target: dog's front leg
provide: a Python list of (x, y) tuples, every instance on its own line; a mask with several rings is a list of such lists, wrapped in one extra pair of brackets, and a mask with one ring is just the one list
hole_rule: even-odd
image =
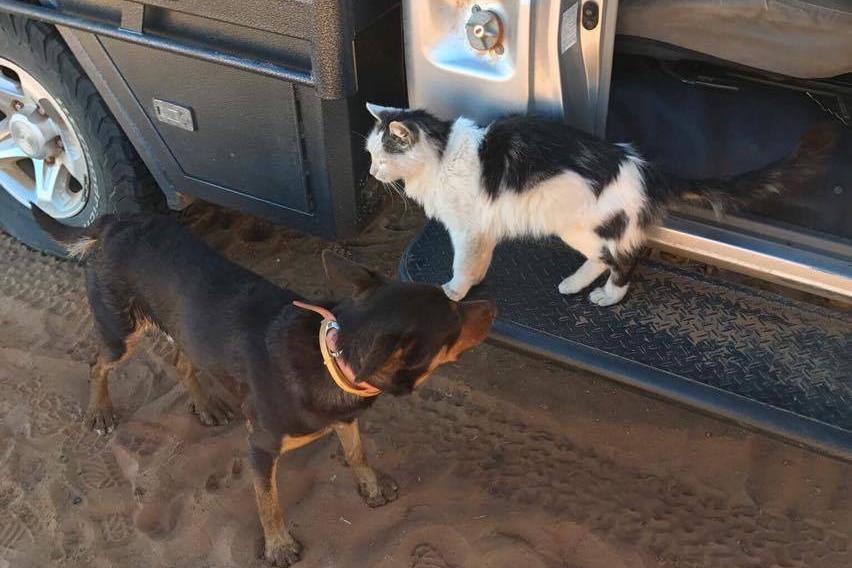
[(279, 450), (268, 448), (269, 444), (259, 444), (250, 434), (249, 439), (251, 464), (258, 511), (264, 534), (264, 555), (267, 561), (274, 566), (286, 568), (299, 561), (301, 548), (298, 542), (292, 537), (284, 524), (283, 517), (279, 504), (277, 486), (277, 466), (280, 455)]
[(398, 487), (395, 481), (388, 476), (378, 472), (368, 465), (363, 449), (357, 419), (349, 423), (341, 423), (334, 426), (335, 430), (339, 438), (344, 451), (346, 461), (356, 478), (359, 493), (370, 507), (377, 507), (386, 504), (396, 499), (398, 494)]

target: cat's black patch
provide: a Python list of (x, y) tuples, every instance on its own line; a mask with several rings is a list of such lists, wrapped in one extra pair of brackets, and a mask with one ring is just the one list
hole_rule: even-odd
[(575, 172), (588, 181), (596, 196), (617, 177), (621, 167), (630, 154), (626, 149), (560, 123), (532, 117), (511, 117), (493, 122), (484, 138), (479, 151), (482, 168), (483, 184), (490, 197), (495, 198), (504, 187), (511, 191), (522, 192), (567, 170)]
[[(432, 142), (438, 150), (439, 156), (442, 156), (450, 133), (451, 123), (439, 119), (424, 110), (393, 109), (383, 111), (379, 114), (381, 123), (377, 126), (381, 129), (384, 150), (389, 153), (403, 153), (420, 140), (420, 135), (424, 136)], [(405, 125), (412, 134), (412, 139), (410, 144), (393, 135), (389, 129), (389, 124), (396, 121)]]
[(623, 211), (620, 211), (612, 215), (603, 223), (595, 229), (595, 233), (603, 239), (617, 240), (621, 238), (627, 228), (628, 222), (627, 214)]
[(649, 228), (652, 226), (657, 224), (662, 215), (660, 208), (652, 206), (651, 204), (646, 202), (642, 209), (639, 211), (638, 220), (639, 227), (644, 230)]
[(620, 287), (624, 286), (629, 282), (638, 261), (639, 255), (639, 251), (628, 252), (618, 251), (613, 255), (607, 247), (602, 247), (600, 259), (610, 270), (613, 284)]

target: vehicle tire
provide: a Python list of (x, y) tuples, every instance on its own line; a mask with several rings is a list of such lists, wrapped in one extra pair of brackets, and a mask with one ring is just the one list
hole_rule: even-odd
[(64, 252), (33, 222), (29, 204), (34, 203), (61, 222), (73, 226), (88, 226), (103, 214), (166, 208), (164, 197), (90, 80), (83, 71), (55, 28), (40, 22), (0, 13), (0, 228), (33, 248), (60, 255)]

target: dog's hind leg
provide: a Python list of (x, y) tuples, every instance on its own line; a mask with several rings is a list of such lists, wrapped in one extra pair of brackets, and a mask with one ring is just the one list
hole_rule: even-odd
[(182, 350), (176, 349), (174, 365), (184, 386), (191, 398), (191, 408), (203, 425), (208, 426), (215, 426), (227, 424), (233, 418), (233, 414), (227, 404), (215, 395), (208, 395), (204, 390), (197, 377), (196, 371), (191, 361)]
[(88, 408), (84, 416), (84, 427), (94, 430), (100, 435), (105, 435), (113, 431), (117, 423), (108, 389), (108, 381), (109, 373), (117, 363), (108, 355), (104, 355), (104, 350), (99, 350), (90, 368), (90, 386)]
[(352, 470), (357, 480), (359, 493), (369, 506), (376, 507), (384, 505), (396, 499), (398, 494), (398, 487), (395, 481), (388, 476), (378, 472), (368, 465), (364, 452), (357, 421), (338, 424), (334, 427), (344, 451), (346, 462)]
[(87, 272), (87, 290), (94, 323), (94, 330), (98, 340), (99, 346), (95, 359), (90, 368), (90, 391), (88, 407), (84, 417), (84, 426), (102, 435), (110, 433), (118, 423), (108, 389), (108, 379), (111, 371), (131, 354), (143, 330), (134, 319), (130, 309), (110, 295), (108, 290), (101, 286), (94, 275)]

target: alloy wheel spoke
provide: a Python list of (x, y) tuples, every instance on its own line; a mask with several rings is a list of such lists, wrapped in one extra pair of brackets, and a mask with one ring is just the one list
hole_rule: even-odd
[[(5, 191), (24, 206), (34, 204), (56, 218), (67, 218), (77, 214), (86, 205), (88, 194), (83, 191), (88, 175), (88, 163), (82, 146), (64, 108), (35, 78), (24, 69), (0, 55), (0, 118), (0, 137), (0, 191)], [(26, 149), (28, 143), (40, 144), (37, 154), (48, 157), (44, 159), (35, 159), (24, 153), (18, 142)], [(11, 118), (20, 115), (29, 122), (22, 121), (22, 130), (13, 137), (10, 128)]]
[(0, 163), (7, 161), (17, 162), (19, 160), (26, 157), (26, 155), (11, 136), (4, 137), (0, 136)]
[(59, 175), (62, 165), (57, 162), (50, 163), (45, 160), (33, 160), (34, 171), (35, 175), (35, 183), (36, 203), (40, 205), (43, 204), (48, 204), (53, 202), (59, 189), (58, 184)]
[(85, 175), (87, 171), (87, 166), (85, 158), (82, 154), (71, 154), (67, 150), (62, 153), (61, 158), (62, 165), (66, 168), (71, 176), (79, 182), (81, 186), (85, 185)]

